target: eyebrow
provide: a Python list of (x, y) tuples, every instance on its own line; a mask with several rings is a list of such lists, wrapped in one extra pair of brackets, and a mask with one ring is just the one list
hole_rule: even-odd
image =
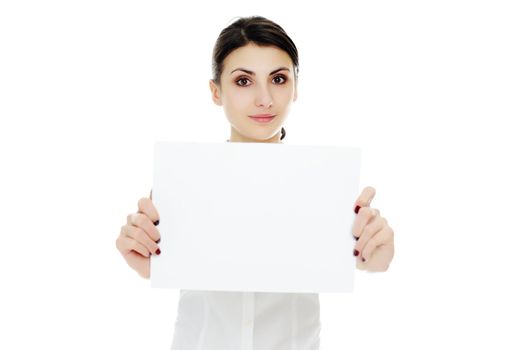
[[(237, 68), (232, 71), (231, 74), (235, 72), (236, 71), (242, 71), (250, 75), (254, 75), (256, 74), (252, 71), (242, 68)], [(286, 67), (281, 67), (269, 73), (269, 75), (271, 75), (282, 70), (286, 70), (290, 72), (290, 69)]]

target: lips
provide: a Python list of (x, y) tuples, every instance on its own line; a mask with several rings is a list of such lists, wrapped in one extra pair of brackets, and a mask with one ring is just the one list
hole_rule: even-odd
[(268, 114), (261, 114), (257, 115), (249, 116), (250, 118), (251, 119), (259, 123), (268, 123), (272, 121), (275, 116), (276, 115)]
[(257, 118), (268, 118), (276, 116), (272, 114), (259, 114), (257, 115), (251, 115), (248, 117)]

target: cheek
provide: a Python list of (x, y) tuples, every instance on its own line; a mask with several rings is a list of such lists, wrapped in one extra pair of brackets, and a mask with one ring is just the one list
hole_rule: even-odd
[(286, 88), (276, 88), (274, 95), (274, 99), (278, 101), (279, 101), (280, 105), (286, 105), (290, 103), (293, 99), (293, 96), (294, 92), (292, 87), (288, 87)]
[(225, 107), (232, 111), (241, 110), (245, 110), (252, 100), (252, 95), (251, 97), (250, 92), (242, 89), (235, 89), (227, 92), (224, 97), (224, 103)]

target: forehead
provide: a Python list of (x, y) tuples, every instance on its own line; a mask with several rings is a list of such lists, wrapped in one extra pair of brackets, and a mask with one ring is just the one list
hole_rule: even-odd
[(224, 73), (229, 74), (232, 70), (240, 67), (252, 70), (270, 71), (274, 70), (277, 66), (284, 66), (288, 67), (292, 70), (292, 61), (288, 54), (283, 50), (274, 46), (260, 46), (250, 43), (233, 51), (224, 59)]

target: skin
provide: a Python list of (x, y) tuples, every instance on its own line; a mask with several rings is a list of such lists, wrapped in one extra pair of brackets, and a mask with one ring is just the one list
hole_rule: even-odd
[[(231, 126), (230, 142), (255, 142), (280, 143), (281, 127), (286, 119), (291, 105), (297, 98), (297, 82), (294, 76), (293, 63), (286, 52), (278, 48), (270, 46), (259, 46), (252, 43), (232, 51), (225, 59), (219, 85), (210, 79), (209, 84), (213, 102), (217, 105), (223, 107), (227, 119)], [(386, 219), (380, 216), (379, 210), (369, 207), (376, 193), (374, 187), (367, 186), (354, 203), (360, 208), (353, 224), (352, 233), (357, 240), (353, 251), (357, 261), (357, 268), (371, 272), (382, 272), (387, 270), (394, 256), (394, 233)], [(161, 219), (152, 201), (152, 192), (149, 197), (139, 199), (137, 212), (128, 215), (126, 224), (122, 226), (116, 244), (128, 265), (143, 278), (150, 278), (150, 258), (152, 254), (160, 254), (160, 232), (153, 223)], [(247, 116), (266, 113), (275, 114), (275, 118), (268, 124), (261, 124), (252, 120)], [(249, 70), (251, 74), (237, 69)]]
[[(213, 102), (217, 105), (222, 107), (231, 127), (230, 142), (258, 142), (279, 143), (281, 135), (281, 127), (286, 119), (291, 105), (297, 98), (297, 90), (292, 61), (286, 52), (273, 46), (259, 46), (252, 43), (232, 51), (224, 60), (224, 66), (219, 85), (211, 79), (209, 83)], [(247, 116), (268, 113), (277, 115), (269, 124), (260, 124), (252, 120)], [(233, 71), (237, 69), (245, 69), (254, 73), (248, 74), (242, 71)], [(285, 69), (276, 72), (280, 67)]]
[(352, 232), (357, 239), (354, 249), (354, 255), (357, 256), (357, 268), (363, 270), (370, 272), (386, 272), (394, 256), (394, 231), (388, 224), (387, 220), (381, 216), (379, 209), (369, 207), (377, 191), (372, 186), (366, 186), (355, 202), (355, 208), (359, 208), (353, 225)]

